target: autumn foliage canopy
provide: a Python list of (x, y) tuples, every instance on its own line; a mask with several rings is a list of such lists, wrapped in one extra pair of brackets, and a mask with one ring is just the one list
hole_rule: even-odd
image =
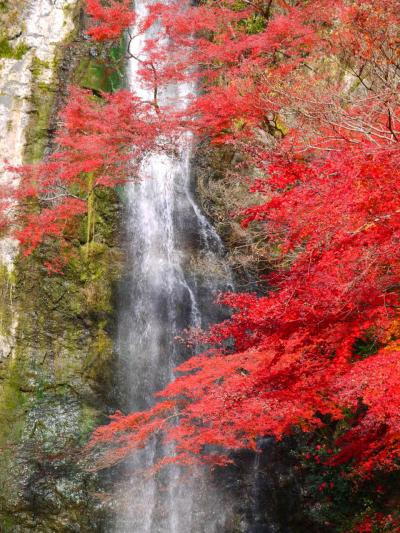
[[(147, 412), (128, 415), (116, 414), (110, 424), (97, 430), (94, 443), (114, 441), (116, 459), (143, 445), (157, 431), (175, 444), (176, 456), (165, 461), (224, 463), (231, 460), (229, 452), (244, 448), (256, 449), (259, 436), (272, 435), (279, 439), (298, 428), (306, 432), (346, 418), (347, 428), (338, 439), (329, 464), (353, 461), (357, 471), (365, 473), (375, 468), (396, 469), (400, 450), (398, 327), (399, 256), (398, 247), (400, 235), (398, 56), (396, 30), (399, 14), (394, 2), (326, 2), (322, 0), (299, 5), (283, 2), (258, 3), (210, 2), (195, 7), (167, 6), (157, 8), (169, 38), (167, 52), (181, 76), (199, 76), (207, 89), (193, 100), (190, 111), (197, 119), (191, 127), (199, 134), (208, 134), (215, 143), (234, 145), (259, 172), (260, 178), (252, 182), (252, 191), (264, 194), (265, 202), (241, 212), (243, 227), (257, 225), (267, 242), (278, 250), (276, 264), (265, 281), (265, 294), (222, 294), (220, 301), (234, 310), (230, 319), (196, 336), (196, 341), (209, 343), (213, 348), (188, 360), (177, 369), (178, 377), (159, 394), (159, 402)], [(195, 74), (189, 66), (201, 65)]]
[(131, 7), (132, 5), (131, 0), (126, 0), (118, 1), (114, 0), (105, 5), (98, 0), (86, 0), (86, 12), (92, 18), (95, 23), (89, 28), (88, 33), (94, 41), (103, 41), (116, 39), (120, 39), (121, 33), (131, 27), (135, 20), (135, 14)]

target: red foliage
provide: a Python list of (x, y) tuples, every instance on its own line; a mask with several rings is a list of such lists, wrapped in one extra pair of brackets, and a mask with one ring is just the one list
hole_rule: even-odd
[[(400, 454), (398, 413), (400, 409), (398, 347), (394, 342), (399, 301), (400, 268), (399, 112), (396, 37), (399, 14), (394, 1), (387, 0), (378, 7), (374, 1), (330, 2), (321, 0), (289, 6), (286, 2), (274, 4), (267, 14), (264, 4), (246, 3), (242, 9), (233, 3), (214, 2), (186, 9), (175, 5), (157, 9), (167, 31), (169, 56), (180, 76), (194, 77), (192, 64), (201, 64), (197, 75), (207, 82), (205, 90), (194, 102), (190, 110), (197, 118), (187, 123), (194, 129), (236, 146), (263, 176), (252, 189), (267, 196), (265, 202), (244, 212), (243, 226), (257, 223), (284, 260), (268, 280), (272, 289), (264, 296), (233, 294), (223, 296), (221, 301), (234, 309), (231, 319), (212, 328), (201, 338), (216, 347), (191, 359), (176, 369), (181, 375), (159, 394), (160, 402), (150, 411), (118, 418), (95, 433), (93, 444), (114, 439), (118, 457), (143, 444), (156, 430), (175, 443), (177, 460), (226, 463), (231, 449), (256, 448), (258, 436), (272, 435), (279, 439), (297, 427), (309, 431), (346, 416), (348, 408), (358, 413), (349, 429), (336, 444), (342, 449), (330, 460), (332, 464), (353, 460), (361, 473), (374, 468), (395, 468)], [(356, 343), (372, 334), (377, 346), (376, 353), (363, 360)]]
[(386, 516), (381, 513), (377, 513), (371, 516), (366, 516), (352, 531), (352, 533), (372, 533), (382, 531), (393, 533), (398, 533), (400, 530), (400, 525), (398, 521), (394, 519), (391, 515), (386, 515)]
[(112, 0), (105, 2), (98, 0), (86, 0), (86, 12), (92, 17), (96, 24), (91, 27), (88, 31), (93, 40), (97, 41), (114, 40), (120, 38), (123, 32), (127, 29), (132, 26), (135, 20), (135, 14), (132, 8), (132, 4), (131, 0)]
[[(159, 121), (150, 110), (149, 105), (142, 103), (128, 91), (122, 91), (112, 94), (102, 94), (101, 98), (93, 97), (92, 92), (71, 87), (68, 102), (61, 114), (62, 125), (54, 138), (59, 148), (43, 163), (28, 165), (13, 169), (20, 176), (20, 183), (13, 196), (18, 202), (20, 210), (13, 213), (24, 226), (16, 232), (16, 236), (24, 247), (26, 253), (30, 253), (48, 236), (62, 237), (65, 224), (73, 218), (86, 212), (88, 198), (98, 187), (112, 187), (125, 182), (134, 176), (135, 166), (151, 144), (152, 147), (159, 132)], [(30, 199), (36, 199), (40, 202), (34, 210), (26, 210), (25, 202)]]
[(24, 248), (24, 254), (29, 255), (43, 240), (45, 236), (58, 237), (62, 237), (67, 222), (72, 218), (86, 212), (86, 205), (84, 201), (72, 198), (65, 198), (54, 207), (43, 209), (38, 215), (27, 215), (24, 228), (16, 232), (16, 236)]

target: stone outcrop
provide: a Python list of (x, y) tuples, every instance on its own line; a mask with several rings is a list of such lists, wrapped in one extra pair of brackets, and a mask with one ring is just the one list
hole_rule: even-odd
[[(85, 217), (75, 229), (73, 237), (73, 259), (62, 275), (49, 275), (43, 265), (46, 248), (26, 257), (19, 255), (15, 243), (5, 234), (1, 236), (0, 249), (0, 530), (6, 533), (88, 531), (101, 531), (103, 520), (102, 499), (95, 495), (102, 487), (97, 475), (91, 472), (83, 449), (93, 429), (111, 409), (107, 397), (113, 360), (113, 289), (120, 272), (121, 254), (117, 244), (120, 202), (116, 192), (107, 191), (96, 194), (92, 216), (96, 226), (96, 238), (87, 252), (85, 238)], [(88, 88), (107, 89), (103, 67), (92, 58), (107, 56), (107, 50), (93, 50), (84, 35), (82, 11), (79, 0), (13, 0), (0, 3), (1, 36), (0, 41), (0, 134), (1, 152), (0, 187), (5, 188), (13, 185), (6, 166), (39, 160), (51, 150), (51, 135), (55, 125), (57, 112), (64, 99), (67, 83), (72, 81)]]
[[(11, 186), (9, 174), (5, 170), (6, 164), (17, 165), (23, 162), (32, 114), (36, 113), (40, 116), (46, 115), (49, 120), (49, 109), (35, 109), (32, 101), (36, 86), (40, 86), (42, 90), (51, 92), (57, 71), (57, 62), (60, 56), (60, 47), (68, 38), (74, 30), (74, 12), (78, 0), (14, 0), (5, 2), (0, 14), (0, 70), (0, 183), (2, 187)], [(0, 249), (0, 261), (10, 267), (15, 251), (13, 244), (3, 239)], [(41, 125), (45, 128), (45, 119)]]
[[(54, 96), (54, 84), (57, 73), (57, 62), (60, 55), (60, 45), (65, 42), (74, 30), (74, 10), (77, 4), (76, 0), (62, 0), (55, 2), (51, 0), (6, 0), (2, 3), (0, 14), (0, 187), (5, 190), (15, 184), (10, 174), (6, 169), (8, 165), (19, 165), (25, 161), (27, 139), (32, 136), (32, 128), (37, 138), (36, 155), (40, 156), (44, 145), (43, 140), (47, 135), (47, 128)], [(16, 242), (4, 234), (0, 238), (0, 294), (12, 294), (14, 261), (17, 251)], [(9, 307), (11, 303), (10, 298), (3, 298), (0, 309), (0, 359), (9, 356), (17, 318)], [(39, 91), (45, 93), (46, 97), (38, 107), (34, 105), (35, 94)]]

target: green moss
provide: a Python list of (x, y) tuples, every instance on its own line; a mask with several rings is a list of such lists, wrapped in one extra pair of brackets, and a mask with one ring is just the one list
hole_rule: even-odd
[(34, 80), (36, 80), (40, 77), (44, 70), (49, 69), (50, 65), (48, 61), (41, 60), (38, 56), (34, 56), (32, 60), (31, 70), (32, 74)]
[[(30, 69), (32, 74), (31, 119), (26, 135), (26, 142), (24, 158), (26, 162), (30, 163), (38, 161), (43, 158), (48, 141), (49, 135), (48, 129), (54, 108), (55, 99), (59, 83), (57, 76), (65, 45), (73, 40), (78, 30), (74, 29), (59, 46), (52, 62), (45, 61), (36, 56), (33, 57)], [(51, 82), (44, 82), (41, 78), (46, 71), (50, 73)], [(77, 4), (69, 7), (68, 12), (72, 11), (78, 13), (79, 7), (79, 1)]]
[(126, 39), (121, 39), (119, 43), (110, 48), (105, 48), (99, 47), (96, 58), (83, 57), (75, 73), (75, 83), (83, 87), (97, 91), (113, 92), (122, 87), (124, 83), (124, 76), (123, 61), (126, 48)]
[(0, 464), (0, 485), (2, 488), (0, 495), (0, 499), (8, 494), (12, 494), (15, 489), (14, 482), (18, 471), (18, 467), (15, 463), (17, 443), (21, 441), (25, 425), (28, 397), (21, 389), (23, 369), (17, 357), (10, 361), (2, 376), (2, 385), (0, 389), (0, 447), (2, 450), (2, 458)]
[[(63, 524), (79, 524), (79, 531), (92, 531), (91, 513), (84, 510), (90, 503), (89, 489), (93, 474), (85, 472), (77, 458), (77, 450), (86, 443), (105, 407), (101, 399), (109, 385), (110, 367), (114, 357), (112, 337), (113, 315), (112, 297), (114, 284), (121, 271), (121, 252), (116, 246), (119, 212), (119, 199), (116, 191), (96, 190), (94, 194), (90, 236), (87, 244), (87, 220), (84, 216), (69, 232), (73, 258), (62, 275), (49, 276), (43, 265), (45, 258), (59, 256), (61, 250), (58, 242), (50, 241), (28, 257), (19, 257), (14, 273), (0, 267), (0, 320), (5, 333), (12, 327), (11, 310), (19, 317), (12, 356), (0, 364), (0, 447), (4, 449), (0, 469), (0, 529), (16, 531), (32, 517), (30, 498), (36, 498), (35, 483), (38, 478), (42, 487), (40, 521), (32, 527), (42, 531), (64, 531)], [(33, 81), (32, 108), (25, 159), (31, 162), (42, 159), (48, 140), (48, 131), (57, 92), (56, 70), (60, 65), (61, 52), (51, 64), (34, 56), (31, 67)], [(84, 58), (79, 66), (82, 78), (94, 88), (101, 90), (113, 90), (124, 81), (118, 70)], [(119, 67), (123, 44), (119, 48), (102, 51)], [(43, 74), (52, 72), (54, 81), (45, 84)], [(67, 487), (61, 499), (56, 483)], [(59, 506), (59, 510), (52, 515), (48, 508)], [(9, 513), (10, 508), (18, 509), (14, 516)], [(88, 45), (82, 42), (82, 51)]]
[(14, 49), (14, 58), (18, 60), (22, 59), (23, 56), (28, 52), (29, 48), (29, 46), (25, 43), (19, 43)]
[(90, 406), (83, 406), (83, 407), (80, 413), (79, 428), (79, 440), (80, 444), (85, 445), (96, 427), (99, 415), (97, 410)]
[(8, 337), (11, 333), (12, 319), (12, 306), (13, 302), (15, 285), (16, 281), (15, 277), (15, 273), (13, 269), (11, 270), (5, 265), (0, 265), (0, 335)]
[(8, 422), (0, 425), (0, 446), (3, 447), (10, 439), (14, 441), (20, 437), (24, 421), (24, 405), (26, 401), (26, 396), (21, 390), (21, 369), (17, 360), (13, 360), (9, 366), (1, 389), (0, 398), (0, 417)]
[(260, 33), (264, 31), (266, 27), (266, 22), (265, 17), (259, 14), (253, 14), (253, 15), (239, 22), (239, 26), (241, 26), (247, 34), (256, 34)]
[(4, 533), (12, 533), (14, 530), (15, 532), (15, 523), (13, 519), (10, 515), (8, 515), (3, 518), (3, 522), (2, 525), (4, 529)]
[(31, 122), (30, 127), (27, 132), (27, 140), (25, 152), (25, 160), (30, 163), (42, 160), (48, 140), (48, 126), (53, 108), (54, 94), (51, 90), (50, 86), (37, 83), (34, 87), (31, 100), (32, 108)]
[(278, 114), (275, 119), (275, 126), (276, 130), (280, 133), (281, 137), (285, 137), (289, 132), (290, 130), (286, 123), (283, 121), (282, 116), (281, 118)]
[(95, 379), (102, 382), (112, 360), (113, 352), (113, 343), (109, 336), (102, 327), (100, 324), (96, 337), (93, 340), (90, 347), (89, 352), (84, 364), (84, 368), (86, 375), (92, 379)]
[[(30, 69), (32, 74), (32, 89), (31, 104), (32, 110), (30, 124), (27, 130), (27, 136), (25, 152), (25, 157), (26, 161), (31, 163), (42, 159), (48, 140), (48, 127), (52, 113), (56, 91), (55, 71), (52, 65), (34, 55)], [(43, 82), (41, 79), (43, 73), (50, 70), (52, 73), (54, 82)]]
[(79, 80), (79, 84), (83, 87), (97, 91), (101, 91), (112, 92), (118, 89), (123, 84), (123, 75), (117, 71), (99, 62), (92, 59), (87, 59), (81, 62), (79, 69), (77, 73), (77, 77)]
[(4, 36), (0, 38), (0, 58), (3, 58), (19, 60), (26, 54), (29, 49), (29, 46), (23, 42), (18, 44), (14, 48), (10, 43), (8, 37)]
[[(90, 514), (79, 512), (73, 517), (74, 506), (81, 504), (75, 500), (85, 491), (93, 475), (82, 471), (80, 466), (75, 464), (77, 449), (86, 443), (98, 421), (103, 406), (97, 394), (104, 392), (113, 356), (113, 343), (108, 331), (112, 315), (111, 297), (113, 280), (119, 271), (115, 263), (118, 254), (109, 246), (111, 235), (107, 234), (107, 242), (94, 242), (88, 260), (84, 261), (85, 247), (78, 244), (78, 260), (61, 276), (48, 276), (42, 265), (43, 257), (39, 250), (31, 256), (20, 258), (17, 267), (17, 282), (15, 287), (17, 307), (16, 311), (19, 317), (14, 354), (2, 370), (2, 386), (0, 396), (0, 447), (5, 449), (0, 466), (0, 482), (4, 489), (0, 493), (0, 524), (4, 521), (1, 509), (9, 505), (3, 503), (8, 494), (21, 494), (15, 498), (23, 498), (23, 491), (30, 476), (44, 476), (47, 497), (53, 502), (59, 496), (50, 489), (54, 481), (51, 476), (47, 479), (40, 469), (42, 464), (49, 464), (49, 472), (53, 471), (54, 456), (62, 455), (60, 473), (51, 474), (71, 485), (63, 499), (64, 511), (73, 522), (84, 522)], [(104, 241), (99, 223), (97, 238)], [(44, 519), (49, 525), (51, 517), (44, 512)], [(84, 506), (88, 505), (89, 496), (85, 496)], [(101, 202), (96, 207), (101, 212)]]
[(102, 90), (107, 84), (107, 77), (105, 68), (101, 65), (94, 61), (88, 58), (87, 58), (80, 63), (79, 68), (77, 75), (80, 80), (80, 85), (86, 88), (97, 90)]
[(249, 6), (242, 0), (236, 0), (231, 4), (230, 8), (234, 11), (239, 11), (239, 12), (244, 10)]
[(0, 39), (0, 57), (5, 58), (12, 58), (13, 56), (13, 49), (10, 44), (7, 37), (4, 37)]
[(75, 13), (77, 12), (77, 8), (80, 8), (79, 3), (78, 1), (78, 5), (70, 4), (64, 5), (63, 7), (64, 19), (66, 20), (69, 18), (74, 18)]

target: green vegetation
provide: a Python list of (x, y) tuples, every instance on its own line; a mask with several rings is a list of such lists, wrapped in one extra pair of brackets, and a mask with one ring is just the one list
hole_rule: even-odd
[(7, 37), (0, 37), (0, 58), (3, 58), (19, 60), (26, 54), (29, 49), (28, 45), (22, 42), (13, 47), (10, 43)]

